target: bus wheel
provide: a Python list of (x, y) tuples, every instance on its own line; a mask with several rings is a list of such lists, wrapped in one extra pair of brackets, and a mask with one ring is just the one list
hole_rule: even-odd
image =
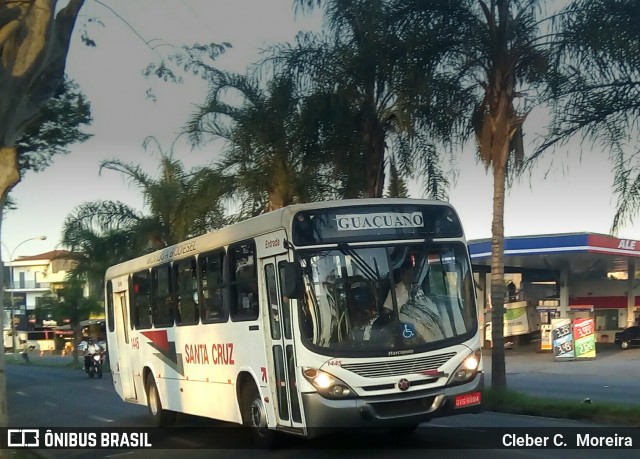
[(153, 377), (150, 373), (146, 379), (146, 384), (148, 404), (149, 410), (154, 426), (166, 426), (174, 424), (176, 419), (176, 414), (175, 412), (163, 409), (162, 406), (158, 390)]
[(252, 384), (248, 384), (243, 390), (242, 401), (242, 413), (243, 425), (250, 430), (251, 435), (254, 441), (259, 447), (268, 448), (275, 446), (276, 433), (267, 427), (267, 418), (264, 404), (256, 387)]

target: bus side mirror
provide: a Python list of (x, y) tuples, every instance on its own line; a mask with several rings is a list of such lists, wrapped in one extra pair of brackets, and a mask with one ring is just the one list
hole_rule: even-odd
[(283, 297), (284, 296), (291, 299), (303, 299), (304, 295), (302, 272), (300, 265), (296, 262), (286, 262), (284, 266), (284, 274), (282, 290)]

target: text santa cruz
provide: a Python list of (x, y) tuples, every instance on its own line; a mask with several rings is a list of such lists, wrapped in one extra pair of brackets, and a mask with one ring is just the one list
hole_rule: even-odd
[(235, 362), (233, 357), (234, 345), (233, 343), (213, 343), (210, 347), (205, 344), (186, 344), (184, 349), (185, 361), (187, 364), (210, 365), (208, 364), (219, 365), (233, 365)]
[(336, 215), (336, 219), (337, 229), (340, 231), (378, 229), (409, 228), (416, 228), (424, 226), (424, 220), (421, 212), (403, 213), (386, 212), (384, 213), (352, 214)]

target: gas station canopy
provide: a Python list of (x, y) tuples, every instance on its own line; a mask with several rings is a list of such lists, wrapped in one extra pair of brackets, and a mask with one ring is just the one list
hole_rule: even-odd
[[(567, 269), (571, 272), (578, 273), (596, 272), (600, 273), (615, 272), (627, 272), (629, 261), (640, 258), (640, 241), (620, 239), (607, 235), (592, 233), (568, 233), (560, 234), (509, 237), (505, 239), (504, 261), (505, 267), (505, 272), (524, 272), (528, 270), (551, 273), (558, 273), (563, 269)], [(470, 255), (475, 269), (480, 272), (489, 270), (491, 259), (491, 239), (469, 240)]]

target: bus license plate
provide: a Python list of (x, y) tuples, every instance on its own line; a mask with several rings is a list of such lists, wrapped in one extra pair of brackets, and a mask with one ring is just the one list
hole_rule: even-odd
[(455, 408), (459, 408), (477, 405), (481, 404), (481, 392), (476, 392), (472, 393), (457, 395), (455, 398)]

